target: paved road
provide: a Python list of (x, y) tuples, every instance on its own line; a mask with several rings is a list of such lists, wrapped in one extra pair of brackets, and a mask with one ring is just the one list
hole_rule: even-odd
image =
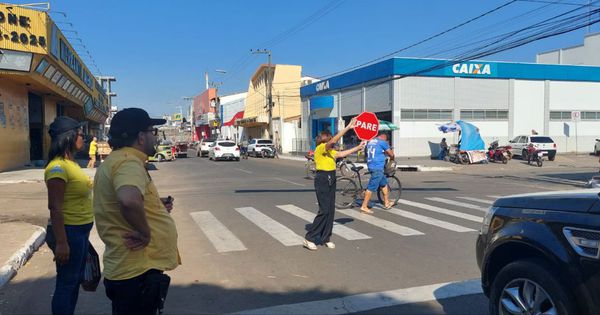
[[(214, 162), (204, 158), (189, 158), (155, 165), (158, 169), (150, 172), (161, 194), (175, 197), (176, 208), (173, 215), (177, 224), (183, 265), (171, 272), (172, 284), (167, 302), (167, 313), (280, 313), (284, 312), (339, 313), (347, 312), (429, 314), (486, 314), (487, 300), (479, 291), (479, 272), (476, 265), (474, 245), (484, 212), (497, 196), (544, 190), (573, 189), (581, 180), (564, 174), (595, 172), (592, 168), (568, 169), (534, 168), (515, 163), (512, 170), (503, 166), (489, 165), (461, 173), (400, 173), (404, 189), (402, 202), (390, 211), (376, 209), (372, 216), (349, 210), (338, 211), (334, 238), (337, 249), (321, 248), (313, 253), (300, 246), (305, 230), (317, 209), (312, 182), (303, 178), (303, 164), (297, 161), (252, 159), (239, 162)], [(27, 313), (48, 313), (54, 275), (51, 254), (45, 246), (6, 288), (0, 291), (0, 314)], [(109, 304), (102, 287), (95, 293), (82, 293), (78, 307), (78, 313), (111, 313)], [(102, 250), (97, 235), (92, 235), (92, 242)]]

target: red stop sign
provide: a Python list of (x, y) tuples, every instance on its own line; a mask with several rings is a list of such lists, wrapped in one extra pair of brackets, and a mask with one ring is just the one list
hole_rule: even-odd
[(374, 138), (378, 134), (379, 126), (379, 122), (375, 114), (371, 112), (364, 112), (357, 116), (356, 125), (354, 128), (354, 130), (358, 137), (362, 140), (370, 140)]

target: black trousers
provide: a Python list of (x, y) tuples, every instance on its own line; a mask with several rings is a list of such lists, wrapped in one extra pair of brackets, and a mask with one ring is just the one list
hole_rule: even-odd
[(317, 171), (314, 183), (319, 209), (318, 213), (308, 231), (305, 238), (311, 242), (323, 244), (330, 241), (332, 233), (335, 211), (336, 171)]
[(158, 276), (164, 276), (162, 271), (152, 269), (142, 274), (131, 279), (121, 280), (112, 280), (104, 279), (104, 283), (107, 297), (112, 301), (112, 315), (152, 315), (157, 314), (160, 307), (158, 301), (160, 292), (156, 291), (155, 285), (149, 283), (151, 278)]

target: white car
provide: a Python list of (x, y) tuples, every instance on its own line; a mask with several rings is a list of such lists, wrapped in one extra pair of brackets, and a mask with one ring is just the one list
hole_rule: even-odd
[[(259, 156), (274, 157), (274, 153), (275, 147), (271, 139), (254, 139), (249, 142), (247, 150), (247, 154), (251, 156), (257, 157)], [(263, 151), (265, 151), (264, 153), (263, 155)]]
[(208, 154), (209, 159), (217, 161), (218, 160), (233, 160), (240, 161), (240, 149), (237, 144), (233, 141), (227, 140), (220, 140), (215, 142), (210, 146)]
[(199, 157), (201, 157), (208, 156), (209, 152), (210, 145), (211, 145), (216, 141), (213, 139), (202, 139), (197, 147), (197, 151), (196, 155)]
[(512, 148), (510, 152), (514, 155), (512, 156), (517, 155), (524, 159), (527, 157), (527, 148), (529, 144), (533, 144), (537, 149), (542, 151), (544, 156), (548, 156), (548, 160), (553, 161), (555, 158), (557, 150), (557, 146), (551, 137), (547, 136), (539, 135), (520, 135), (509, 141)]

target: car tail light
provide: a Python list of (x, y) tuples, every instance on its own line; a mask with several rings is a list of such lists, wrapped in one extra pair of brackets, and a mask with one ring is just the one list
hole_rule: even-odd
[(219, 147), (215, 147), (214, 150), (216, 151), (220, 151), (220, 148)]
[(512, 146), (507, 146), (505, 147), (507, 150), (511, 150), (512, 148)]
[(236, 147), (235, 151), (240, 151), (240, 148), (238, 147)]
[(576, 253), (584, 257), (593, 258), (597, 259), (600, 258), (600, 231), (594, 230), (590, 230), (578, 228), (570, 227), (564, 227), (563, 232), (569, 243)]
[(554, 143), (553, 146), (555, 149), (557, 147), (556, 143)]

